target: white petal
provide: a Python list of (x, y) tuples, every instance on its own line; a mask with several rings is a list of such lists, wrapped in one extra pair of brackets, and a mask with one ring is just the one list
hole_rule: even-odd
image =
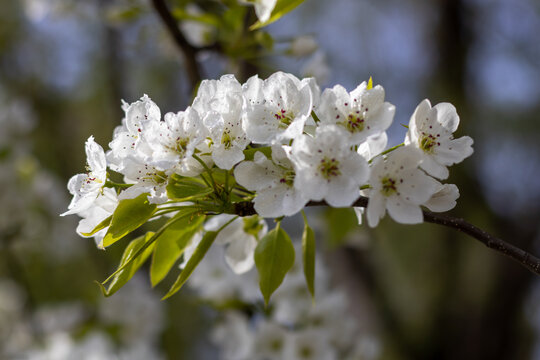
[[(272, 185), (275, 181), (277, 174), (273, 173), (279, 171), (271, 162), (271, 161), (264, 158), (265, 160), (256, 162), (250, 161), (244, 161), (237, 165), (234, 170), (234, 174), (236, 181), (247, 189), (253, 191), (258, 191)], [(264, 157), (259, 151), (255, 154), (260, 154)]]
[(455, 207), (457, 198), (460, 196), (459, 191), (456, 185), (452, 184), (445, 184), (441, 185), (437, 192), (424, 204), (429, 210), (436, 212), (442, 212), (450, 210)]
[(440, 164), (431, 156), (427, 155), (428, 156), (425, 156), (420, 166), (423, 169), (429, 174), (439, 179), (444, 179), (448, 178), (449, 174), (449, 173), (448, 169), (444, 166)]
[(387, 207), (389, 215), (397, 222), (405, 224), (415, 224), (423, 222), (423, 215), (420, 206), (405, 202), (400, 197), (396, 196), (391, 196), (387, 198), (386, 208)]
[(420, 170), (415, 168), (403, 172), (400, 176), (400, 181), (396, 184), (398, 193), (404, 200), (413, 204), (420, 205), (429, 199), (436, 191), (438, 182)]
[(225, 260), (232, 270), (237, 274), (241, 274), (250, 270), (254, 264), (254, 256), (253, 256), (257, 243), (255, 237), (244, 234), (244, 236), (238, 237), (232, 241), (231, 241), (226, 250), (225, 255)]
[(367, 218), (369, 227), (374, 227), (378, 225), (380, 219), (384, 216), (386, 209), (386, 198), (381, 194), (377, 192), (372, 191), (369, 200), (367, 208)]
[(460, 120), (455, 107), (449, 103), (439, 103), (432, 108), (436, 110), (437, 117), (437, 121), (447, 130), (452, 133), (456, 131), (458, 127)]
[(355, 200), (359, 197), (359, 187), (357, 182), (353, 179), (348, 178), (342, 175), (340, 178), (334, 179), (329, 183), (327, 192), (324, 198), (328, 203), (330, 205), (334, 207), (348, 207), (353, 204)]
[(458, 163), (462, 161), (473, 153), (472, 143), (473, 145), (473, 139), (468, 136), (464, 136), (457, 139), (450, 140), (449, 142), (443, 144), (437, 148), (436, 156), (436, 160), (442, 164), (447, 166), (452, 165)]
[(243, 160), (244, 160), (245, 156), (242, 149), (234, 146), (228, 149), (222, 146), (213, 149), (212, 158), (215, 164), (220, 168), (226, 170), (230, 170), (234, 165)]

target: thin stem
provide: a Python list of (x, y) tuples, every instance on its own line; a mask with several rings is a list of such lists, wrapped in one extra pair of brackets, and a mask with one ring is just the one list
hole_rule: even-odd
[[(437, 224), (452, 228), (462, 232), (479, 241), (489, 248), (501, 253), (518, 262), (536, 275), (540, 275), (540, 259), (520, 248), (494, 236), (460, 218), (457, 218), (442, 214), (424, 210), (423, 213), (425, 222)], [(234, 204), (235, 213), (240, 216), (247, 216), (256, 214), (253, 203), (248, 201), (242, 201)], [(362, 196), (352, 204), (352, 207), (367, 207), (369, 200), (367, 197)], [(311, 201), (305, 206), (329, 206), (325, 201)]]
[(203, 167), (208, 174), (210, 178), (212, 185), (212, 186), (217, 195), (218, 191), (218, 190), (210, 169), (204, 161), (198, 156), (194, 154), (193, 153), (193, 158), (199, 162)]

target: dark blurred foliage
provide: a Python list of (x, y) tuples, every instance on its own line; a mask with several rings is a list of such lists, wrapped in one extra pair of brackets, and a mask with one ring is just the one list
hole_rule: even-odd
[[(451, 169), (450, 182), (458, 185), (461, 195), (456, 208), (451, 213), (533, 253), (540, 254), (539, 237), (540, 211), (540, 31), (540, 3), (534, 0), (465, 0), (408, 1), (306, 0), (305, 4), (267, 29), (274, 38), (274, 48), (265, 34), (247, 54), (241, 51), (224, 53), (223, 48), (198, 54), (204, 77), (214, 78), (225, 72), (236, 72), (243, 79), (255, 72), (263, 76), (277, 69), (300, 74), (306, 60), (284, 56), (287, 38), (308, 32), (316, 37), (332, 72), (322, 86), (340, 83), (350, 89), (370, 76), (385, 87), (387, 99), (398, 107), (394, 126), (389, 131), (391, 144), (401, 143), (410, 114), (422, 99), (453, 102), (462, 119), (458, 136), (466, 134), (474, 138), (475, 155)], [(351, 210), (328, 210), (318, 226), (321, 246), (336, 269), (336, 281), (343, 281), (359, 306), (355, 314), (381, 338), (384, 359), (540, 359), (539, 281), (525, 269), (465, 235), (433, 225), (403, 226), (386, 218), (376, 230), (358, 226)], [(70, 175), (84, 171), (83, 141), (92, 133), (100, 144), (106, 145), (121, 119), (120, 98), (130, 102), (147, 92), (164, 112), (183, 110), (194, 95), (183, 67), (181, 55), (149, 3), (142, 1), (97, 1), (93, 2), (29, 0), (3, 2), (0, 12), (0, 86), (9, 97), (24, 99), (33, 111), (37, 123), (26, 139), (38, 164), (66, 182)], [(30, 259), (12, 254), (4, 234), (0, 258), (0, 276), (13, 279), (28, 291), (27, 307), (68, 299), (95, 302), (100, 295), (91, 281), (104, 279), (117, 263), (122, 250), (118, 246), (101, 253), (86, 239), (79, 239), (69, 234), (70, 240), (85, 243), (84, 255), (59, 266), (39, 254)], [(203, 332), (208, 315), (183, 293), (167, 301), (168, 320), (162, 343), (170, 359), (188, 358), (205, 344), (194, 339)], [(238, 42), (247, 41), (245, 26), (253, 22), (253, 13), (246, 10)], [(198, 1), (199, 8), (215, 11), (216, 1)], [(210, 43), (229, 41), (227, 36), (210, 32)], [(181, 9), (187, 0), (170, 2)]]

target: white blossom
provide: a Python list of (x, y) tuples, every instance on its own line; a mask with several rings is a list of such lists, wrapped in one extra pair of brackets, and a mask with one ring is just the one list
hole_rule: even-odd
[(412, 116), (409, 123), (409, 128), (405, 140), (405, 144), (410, 144), (422, 150), (423, 158), (421, 166), (426, 172), (435, 177), (441, 179), (445, 179), (450, 175), (446, 167), (462, 161), (473, 153), (472, 145), (473, 141), (470, 137), (466, 136), (456, 139), (453, 138), (453, 134), (457, 129), (460, 120), (455, 108), (451, 103), (439, 103), (432, 108), (428, 99), (424, 99), (418, 106)]
[(358, 191), (360, 186), (365, 183), (369, 175), (369, 169), (367, 161), (350, 147), (340, 136), (341, 132), (336, 125), (330, 125), (317, 129), (315, 137), (304, 135), (297, 138), (292, 145), (291, 160), (295, 166), (296, 174), (293, 185), (309, 199), (314, 200), (326, 200), (331, 206), (340, 207), (350, 206), (359, 196)]
[(164, 117), (164, 121), (152, 123), (153, 127), (145, 135), (149, 145), (152, 149), (152, 157), (150, 163), (167, 174), (175, 173), (185, 176), (196, 176), (203, 171), (203, 166), (191, 156), (195, 153), (195, 148), (201, 144), (207, 135), (206, 131), (198, 114), (193, 108), (189, 107), (185, 110), (177, 113), (167, 113)]
[(255, 143), (283, 143), (302, 134), (306, 121), (310, 118), (313, 105), (313, 92), (318, 92), (316, 84), (312, 79), (299, 80), (291, 74), (276, 72), (264, 81), (256, 76), (251, 77), (243, 87), (246, 100), (245, 120), (243, 126), (249, 139)]
[(267, 159), (265, 155), (261, 152), (256, 152), (254, 156), (254, 161), (246, 161), (242, 162), (235, 167), (234, 174), (236, 181), (250, 191), (256, 191), (256, 196), (254, 200), (254, 207), (258, 214), (263, 217), (273, 218), (283, 216), (292, 216), (301, 210), (308, 201), (301, 191), (294, 187), (295, 172), (286, 152), (290, 148), (277, 145), (272, 146), (272, 160)]
[(148, 193), (148, 199), (151, 204), (160, 204), (164, 203), (168, 200), (167, 195), (166, 187), (168, 183), (168, 175), (163, 171), (154, 166), (141, 162), (137, 157), (129, 157), (123, 160), (125, 165), (124, 174), (124, 181), (128, 184), (134, 184), (121, 192), (118, 197), (120, 200), (127, 199), (133, 199), (144, 193)]
[(331, 89), (325, 89), (321, 97), (321, 102), (316, 112), (321, 121), (321, 126), (329, 124), (336, 124), (343, 132), (342, 136), (346, 138), (351, 145), (357, 145), (361, 143), (370, 135), (377, 135), (385, 131), (391, 125), (395, 111), (395, 106), (389, 103), (384, 101), (385, 95), (384, 89), (379, 84), (368, 91), (366, 82), (362, 82), (356, 89), (349, 93), (345, 88), (340, 85), (336, 85)]
[(386, 157), (378, 157), (373, 161), (369, 184), (373, 187), (369, 191), (370, 198), (367, 209), (368, 226), (375, 227), (388, 209), (391, 218), (400, 223), (413, 224), (423, 222), (423, 216), (420, 205), (428, 201), (437, 189), (437, 182), (418, 168), (422, 160), (422, 153), (417, 149), (410, 146), (404, 146), (393, 151)]
[(155, 124), (160, 122), (161, 114), (159, 107), (145, 94), (141, 99), (131, 104), (123, 103), (122, 108), (125, 113), (125, 117), (122, 121), (122, 125), (117, 127), (114, 132), (113, 139), (108, 146), (112, 149), (106, 154), (110, 169), (123, 173), (124, 169), (130, 165), (123, 164), (126, 158), (136, 158), (138, 162), (145, 162), (152, 155), (152, 150), (144, 135), (146, 132), (151, 131)]
[(207, 149), (211, 154), (213, 160), (218, 167), (227, 170), (231, 169), (234, 165), (244, 159), (243, 151), (249, 142), (242, 127), (242, 109), (243, 105), (242, 88), (240, 84), (233, 75), (224, 75), (218, 80), (205, 80), (201, 83), (196, 97), (193, 103), (193, 107), (203, 118), (204, 125), (209, 131), (208, 145)]
[(105, 154), (103, 148), (94, 141), (94, 137), (90, 136), (85, 144), (85, 148), (87, 159), (87, 164), (88, 174), (77, 174), (70, 179), (67, 186), (69, 191), (74, 197), (68, 207), (69, 210), (60, 215), (66, 215), (79, 213), (91, 207), (94, 202), (100, 193), (107, 179), (107, 164)]

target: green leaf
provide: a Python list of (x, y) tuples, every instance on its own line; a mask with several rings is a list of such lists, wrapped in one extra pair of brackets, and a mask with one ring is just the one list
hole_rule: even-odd
[(208, 187), (201, 181), (197, 179), (193, 178), (186, 178), (178, 176), (172, 176), (166, 188), (169, 199), (176, 201), (187, 201), (205, 197), (213, 192), (213, 189)]
[(302, 237), (302, 246), (303, 264), (303, 268), (307, 286), (312, 298), (314, 298), (315, 294), (314, 277), (315, 279), (315, 256), (316, 252), (315, 247), (315, 237), (313, 229), (308, 225), (307, 219), (304, 214), (304, 229)]
[(373, 84), (372, 77), (370, 76), (366, 89), (369, 90), (371, 90), (373, 88)]
[(186, 265), (179, 275), (175, 282), (171, 288), (168, 292), (162, 299), (163, 300), (171, 296), (181, 289), (183, 285), (188, 279), (205, 255), (214, 241), (218, 233), (219, 232), (213, 231), (208, 231), (204, 236), (193, 254), (188, 261)]
[(153, 244), (151, 244), (139, 255), (137, 255), (153, 237), (154, 233), (148, 232), (147, 234), (130, 242), (124, 251), (118, 269), (122, 269), (114, 275), (108, 288), (104, 287), (108, 279), (102, 283), (98, 283), (102, 291), (103, 295), (107, 297), (113, 294), (129, 281), (136, 272), (143, 264), (152, 253), (153, 249)]
[(142, 253), (160, 237), (167, 229), (167, 228), (183, 218), (192, 216), (199, 211), (190, 208), (186, 208), (186, 210), (182, 210), (174, 217), (170, 220), (163, 226), (139, 249), (132, 255), (128, 261), (121, 266), (102, 283), (107, 283), (111, 280), (121, 271), (126, 267), (130, 265), (130, 263), (136, 260), (138, 256), (142, 255)]
[(253, 161), (254, 160), (254, 156), (257, 151), (262, 152), (267, 158), (271, 159), (271, 155), (272, 151), (271, 152), (271, 147), (267, 146), (265, 147), (250, 148), (243, 151), (245, 158), (245, 160), (249, 161)]
[(109, 246), (119, 240), (132, 231), (138, 228), (151, 218), (157, 207), (155, 204), (150, 204), (147, 198), (147, 194), (140, 194), (137, 198), (131, 199), (121, 200), (112, 216), (111, 224), (103, 240), (103, 247)]
[(255, 250), (254, 256), (255, 262), (259, 275), (259, 287), (267, 305), (271, 295), (281, 284), (287, 272), (291, 269), (294, 264), (295, 254), (294, 248), (288, 234), (282, 229), (279, 223), (276, 227), (265, 235), (259, 242)]
[(98, 232), (99, 231), (109, 226), (111, 222), (112, 218), (112, 215), (111, 215), (98, 224), (91, 232), (87, 233), (81, 233), (82, 235), (87, 236), (91, 236)]
[(276, 21), (286, 14), (293, 10), (298, 6), (304, 2), (304, 0), (278, 0), (272, 12), (270, 17), (267, 21), (263, 23), (258, 21), (249, 28), (251, 30), (255, 30), (266, 26)]
[(190, 216), (186, 216), (173, 223), (163, 231), (156, 242), (150, 269), (150, 277), (152, 286), (157, 285), (167, 275), (178, 259), (183, 253), (193, 236), (201, 229), (205, 216), (198, 216), (194, 219)]

